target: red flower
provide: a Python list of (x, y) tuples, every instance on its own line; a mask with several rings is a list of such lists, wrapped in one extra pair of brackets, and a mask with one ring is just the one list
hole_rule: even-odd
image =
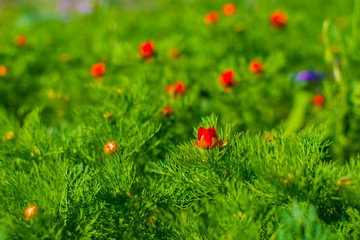
[(199, 128), (198, 133), (198, 141), (194, 140), (193, 140), (195, 144), (195, 147), (205, 149), (211, 150), (217, 147), (222, 147), (226, 145), (226, 140), (219, 141), (218, 138), (215, 128), (213, 126), (208, 129), (206, 129), (202, 127)]
[(104, 150), (105, 154), (109, 155), (115, 153), (118, 149), (118, 145), (114, 142), (109, 142), (104, 146)]
[(270, 15), (270, 19), (269, 20), (271, 25), (276, 28), (279, 29), (285, 27), (287, 23), (288, 19), (287, 15), (284, 13), (278, 10), (276, 10)]
[(6, 76), (7, 74), (7, 67), (4, 65), (0, 65), (0, 77)]
[(236, 5), (232, 3), (228, 3), (224, 5), (223, 10), (224, 15), (230, 16), (231, 15), (235, 14), (237, 9), (236, 10)]
[(166, 117), (168, 117), (172, 114), (173, 110), (170, 106), (165, 106), (162, 111), (162, 115)]
[(186, 91), (186, 90), (185, 86), (183, 82), (179, 81), (179, 82), (168, 85), (165, 89), (165, 92), (170, 95), (173, 95), (175, 97), (183, 95)]
[(140, 47), (140, 53), (143, 58), (148, 58), (154, 55), (155, 51), (154, 42), (152, 41), (146, 41), (142, 43), (141, 42), (139, 49)]
[(208, 13), (207, 13), (204, 18), (204, 22), (209, 25), (214, 24), (218, 21), (219, 17), (219, 13), (216, 11), (212, 11)]
[(93, 64), (91, 68), (91, 75), (94, 77), (100, 77), (104, 75), (105, 75), (106, 68), (105, 63), (101, 62), (98, 63), (94, 64)]
[(261, 76), (264, 71), (264, 67), (259, 61), (255, 60), (251, 62), (249, 66), (249, 70), (255, 74), (255, 75), (260, 76)]
[(227, 71), (222, 72), (219, 79), (220, 83), (226, 87), (230, 87), (238, 85), (234, 78), (234, 71), (231, 69), (225, 70)]
[(25, 46), (27, 43), (27, 38), (23, 35), (18, 35), (15, 40), (16, 45), (20, 47)]
[(313, 96), (312, 101), (313, 105), (317, 107), (321, 107), (325, 104), (325, 100), (326, 101), (324, 96), (321, 94), (317, 94)]

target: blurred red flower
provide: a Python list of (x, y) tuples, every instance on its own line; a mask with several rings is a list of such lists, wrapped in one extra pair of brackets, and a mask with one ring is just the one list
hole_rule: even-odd
[(226, 92), (230, 90), (229, 88), (237, 85), (237, 81), (235, 81), (234, 76), (234, 71), (232, 69), (228, 69), (220, 74), (219, 81), (223, 86), (224, 84), (225, 90)]
[(183, 95), (186, 91), (185, 84), (183, 82), (179, 81), (179, 82), (168, 85), (165, 89), (165, 92), (170, 95), (173, 95), (175, 97)]
[(207, 129), (206, 129), (202, 127), (199, 128), (198, 133), (198, 141), (194, 140), (193, 140), (195, 144), (195, 147), (203, 149), (211, 150), (217, 147), (222, 147), (226, 145), (226, 140), (223, 140), (219, 141), (218, 138), (215, 128), (213, 126)]
[(168, 117), (172, 114), (173, 110), (170, 106), (165, 106), (162, 111), (162, 115), (166, 117)]
[(287, 23), (288, 19), (287, 14), (283, 13), (282, 11), (276, 10), (270, 15), (270, 19), (269, 20), (271, 25), (276, 28), (279, 29), (285, 27)]
[(7, 74), (7, 67), (4, 65), (0, 65), (0, 77), (6, 76)]
[(228, 3), (224, 5), (223, 10), (224, 15), (230, 16), (236, 13), (236, 5), (232, 3)]
[(155, 49), (154, 42), (152, 41), (146, 41), (142, 43), (141, 42), (139, 49), (140, 47), (140, 53), (143, 58), (148, 58), (154, 55), (155, 51)]
[(105, 75), (106, 69), (105, 63), (101, 62), (95, 64), (93, 64), (91, 68), (91, 73), (93, 77), (97, 77)]
[(261, 76), (264, 71), (265, 70), (263, 65), (258, 61), (257, 60), (253, 60), (250, 64), (249, 66), (249, 70), (253, 73), (258, 76)]
[(317, 107), (322, 107), (325, 103), (326, 99), (325, 98), (322, 94), (317, 94), (313, 96), (312, 101), (313, 105)]
[(218, 21), (219, 17), (219, 13), (216, 11), (212, 11), (208, 13), (207, 13), (204, 18), (204, 22), (209, 25), (214, 24)]
[(26, 45), (27, 43), (27, 38), (23, 35), (19, 35), (15, 38), (15, 42), (17, 46), (21, 47)]

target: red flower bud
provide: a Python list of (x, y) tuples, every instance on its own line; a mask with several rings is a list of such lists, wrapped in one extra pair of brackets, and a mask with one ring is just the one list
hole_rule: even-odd
[(223, 10), (224, 15), (230, 16), (231, 15), (235, 14), (237, 9), (236, 10), (236, 5), (232, 3), (228, 3), (224, 5)]
[(154, 55), (155, 51), (154, 42), (152, 41), (146, 41), (142, 43), (141, 42), (139, 49), (140, 47), (140, 53), (143, 58), (148, 58)]
[(275, 10), (270, 16), (269, 21), (272, 26), (278, 29), (285, 27), (287, 23), (288, 19), (287, 15), (284, 13), (278, 10)]
[(261, 76), (264, 71), (264, 66), (259, 62), (260, 61), (254, 60), (250, 63), (249, 68), (249, 70), (253, 73), (258, 76)]
[(27, 43), (27, 38), (23, 35), (19, 35), (15, 38), (15, 42), (17, 46), (22, 47), (26, 45)]
[(219, 13), (216, 11), (212, 11), (208, 13), (207, 13), (204, 18), (204, 22), (209, 25), (214, 24), (218, 21), (219, 17)]
[(317, 107), (321, 107), (325, 104), (325, 100), (326, 101), (324, 96), (321, 94), (317, 94), (313, 96), (312, 101), (313, 105)]
[(238, 85), (234, 78), (234, 71), (231, 69), (229, 69), (220, 74), (219, 82), (226, 87), (230, 87)]
[(222, 147), (226, 145), (226, 140), (218, 141), (218, 137), (216, 131), (214, 127), (210, 127), (209, 129), (206, 129), (202, 127), (200, 127), (198, 131), (198, 141), (194, 140), (195, 146), (195, 147), (205, 149), (211, 150), (217, 147)]
[(183, 82), (179, 81), (179, 82), (168, 85), (165, 89), (165, 92), (170, 95), (173, 95), (175, 97), (180, 96), (185, 94), (186, 90), (185, 86)]
[(169, 117), (172, 113), (173, 111), (171, 107), (169, 106), (165, 106), (162, 111), (162, 115), (166, 117)]
[(4, 65), (0, 65), (0, 77), (6, 76), (7, 74), (7, 67)]
[(91, 75), (94, 77), (99, 77), (105, 75), (106, 69), (105, 63), (101, 62), (95, 64), (93, 64), (91, 68)]

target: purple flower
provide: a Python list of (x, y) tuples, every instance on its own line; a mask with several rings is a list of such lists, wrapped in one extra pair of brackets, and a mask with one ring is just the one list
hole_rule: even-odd
[(57, 6), (61, 13), (63, 14), (67, 13), (70, 9), (71, 8), (71, 4), (72, 4), (70, 0), (58, 0), (57, 2)]
[(89, 2), (90, 1), (86, 1), (82, 0), (84, 1), (79, 1), (75, 3), (75, 8), (78, 13), (91, 13), (92, 9), (92, 7)]
[(57, 0), (57, 7), (59, 10), (61, 14), (66, 15), (72, 12), (76, 12), (82, 14), (86, 14), (91, 13), (93, 6), (92, 2), (89, 0)]
[(327, 75), (323, 73), (319, 73), (313, 70), (309, 70), (311, 71), (301, 71), (295, 74), (294, 75), (293, 79), (296, 81), (301, 82), (313, 82), (322, 80), (322, 79)]

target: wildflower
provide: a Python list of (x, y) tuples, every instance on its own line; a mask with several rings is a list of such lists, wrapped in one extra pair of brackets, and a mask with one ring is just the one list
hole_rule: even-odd
[(154, 42), (152, 41), (146, 41), (142, 43), (141, 43), (139, 47), (141, 56), (146, 59), (147, 58), (149, 58), (153, 56), (155, 52)]
[(230, 88), (237, 85), (237, 81), (235, 81), (234, 76), (234, 71), (232, 69), (228, 69), (220, 74), (219, 81), (225, 88), (225, 92), (231, 91), (230, 90)]
[(104, 146), (104, 150), (105, 154), (109, 155), (115, 153), (118, 149), (118, 145), (114, 142), (109, 142)]
[(186, 90), (185, 86), (183, 82), (179, 81), (179, 82), (168, 85), (165, 89), (165, 92), (170, 95), (173, 95), (175, 97), (183, 95), (186, 91)]
[(162, 111), (162, 115), (166, 117), (168, 117), (172, 114), (173, 110), (170, 106), (165, 106)]
[(224, 5), (223, 10), (224, 15), (230, 16), (236, 13), (236, 5), (232, 3), (228, 3)]
[(116, 88), (116, 92), (121, 95), (123, 94), (123, 93), (122, 89), (118, 88), (117, 90)]
[(36, 205), (33, 205), (26, 207), (24, 211), (24, 216), (26, 220), (30, 220), (31, 218), (36, 217), (36, 215), (39, 210), (39, 209)]
[(279, 29), (284, 28), (286, 26), (288, 19), (287, 15), (284, 13), (278, 10), (276, 10), (270, 15), (270, 19), (269, 20), (271, 25), (276, 28)]
[(313, 96), (312, 101), (313, 105), (317, 107), (321, 107), (325, 104), (325, 100), (326, 101), (324, 96), (321, 94), (317, 94)]
[(32, 152), (30, 153), (31, 157), (39, 157), (41, 153), (38, 147), (34, 147)]
[(212, 11), (208, 13), (207, 13), (204, 18), (204, 22), (209, 25), (215, 24), (218, 21), (219, 17), (219, 13), (216, 11)]
[(15, 38), (15, 42), (17, 46), (22, 47), (26, 45), (27, 43), (27, 38), (23, 35), (19, 35)]
[(7, 67), (4, 65), (0, 65), (0, 77), (3, 77), (7, 75)]
[(351, 186), (352, 177), (348, 178), (346, 178), (340, 179), (337, 183), (337, 184), (340, 189), (344, 189), (346, 186)]
[(106, 119), (110, 119), (113, 115), (109, 112), (107, 110), (104, 114), (103, 112), (103, 117)]
[(215, 128), (213, 126), (208, 129), (202, 128), (204, 127), (200, 127), (198, 131), (198, 141), (194, 140), (193, 140), (195, 144), (195, 147), (204, 149), (211, 150), (217, 147), (222, 147), (226, 145), (226, 140), (223, 140), (219, 141), (218, 138)]
[(9, 141), (13, 139), (14, 137), (15, 136), (13, 131), (10, 131), (6, 132), (4, 136), (2, 138), (3, 141)]
[(174, 59), (178, 58), (180, 54), (180, 50), (178, 48), (174, 48), (169, 51), (169, 55), (170, 59)]
[(311, 71), (301, 71), (295, 74), (293, 79), (299, 82), (311, 82), (318, 81), (322, 80), (325, 76), (325, 74), (323, 73), (319, 73), (313, 70), (309, 70)]
[(257, 76), (260, 77), (264, 71), (265, 70), (263, 65), (258, 61), (257, 60), (253, 60), (250, 64), (249, 66), (249, 70)]
[(93, 8), (92, 6), (92, 2), (88, 0), (76, 0), (78, 1), (70, 0), (57, 0), (57, 7), (60, 12), (65, 15), (70, 13), (71, 12), (76, 12), (82, 14), (86, 14), (91, 13)]
[(263, 138), (269, 142), (272, 142), (273, 138), (274, 140), (274, 135), (270, 132), (265, 133), (263, 134)]
[(105, 75), (106, 68), (105, 63), (101, 62), (98, 63), (94, 64), (93, 64), (91, 68), (91, 75), (94, 77), (100, 77), (104, 75)]

